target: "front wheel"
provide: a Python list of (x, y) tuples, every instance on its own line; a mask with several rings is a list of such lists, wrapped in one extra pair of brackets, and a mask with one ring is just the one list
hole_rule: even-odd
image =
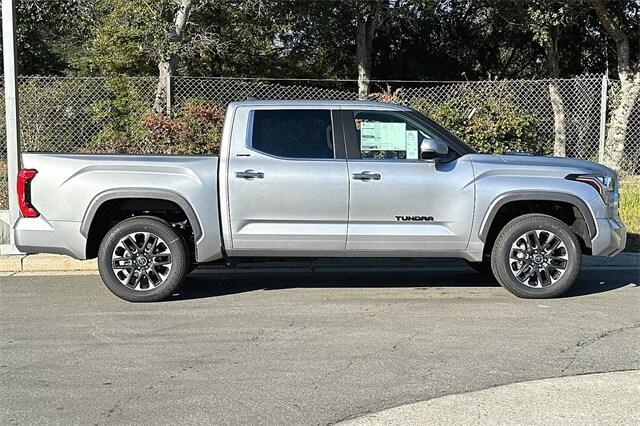
[(100, 245), (98, 256), (98, 268), (102, 279), (108, 289), (118, 297), (131, 302), (150, 302), (163, 300), (175, 292), (181, 284), (189, 266), (189, 255), (184, 239), (165, 221), (151, 217), (134, 217), (123, 221), (114, 226), (106, 235)]
[(559, 296), (567, 291), (574, 283), (578, 275), (581, 264), (581, 248), (576, 236), (565, 223), (551, 216), (540, 214), (527, 214), (512, 220), (500, 232), (492, 249), (491, 266), (495, 276), (499, 283), (516, 296), (524, 298), (550, 298)]

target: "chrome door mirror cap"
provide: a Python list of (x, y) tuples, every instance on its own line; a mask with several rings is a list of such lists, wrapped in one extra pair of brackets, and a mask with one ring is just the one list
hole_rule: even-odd
[(420, 145), (420, 150), (421, 158), (425, 160), (429, 160), (436, 161), (440, 157), (446, 155), (449, 151), (448, 145), (447, 145), (439, 140), (431, 138), (424, 138)]

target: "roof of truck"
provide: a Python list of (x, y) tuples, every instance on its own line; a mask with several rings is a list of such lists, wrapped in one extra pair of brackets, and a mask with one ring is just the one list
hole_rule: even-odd
[(334, 107), (361, 108), (381, 108), (389, 110), (395, 110), (410, 111), (410, 108), (400, 105), (388, 103), (369, 101), (337, 100), (267, 100), (247, 99), (249, 100), (233, 102), (229, 105), (234, 107), (243, 106), (260, 106), (291, 107)]

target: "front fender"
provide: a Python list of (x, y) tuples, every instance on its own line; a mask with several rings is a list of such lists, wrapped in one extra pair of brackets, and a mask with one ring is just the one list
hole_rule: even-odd
[(485, 242), (490, 228), (493, 221), (500, 208), (511, 202), (518, 201), (527, 201), (534, 200), (563, 202), (575, 206), (580, 212), (586, 224), (591, 239), (595, 238), (597, 231), (595, 217), (588, 204), (584, 202), (581, 198), (573, 194), (562, 192), (552, 191), (513, 190), (497, 196), (490, 205), (481, 222), (478, 232), (478, 236), (481, 241)]

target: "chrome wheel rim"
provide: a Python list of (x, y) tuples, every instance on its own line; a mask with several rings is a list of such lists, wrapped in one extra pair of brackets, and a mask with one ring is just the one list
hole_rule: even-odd
[(172, 268), (172, 255), (166, 242), (158, 235), (148, 232), (135, 232), (127, 235), (118, 241), (112, 253), (112, 269), (115, 276), (121, 284), (130, 289), (138, 291), (148, 291), (156, 288), (165, 282)]
[(512, 274), (521, 284), (533, 288), (541, 288), (553, 285), (565, 274), (569, 262), (568, 252), (565, 244), (559, 236), (552, 232), (538, 229), (529, 231), (518, 237), (511, 246), (509, 257), (509, 268)]

